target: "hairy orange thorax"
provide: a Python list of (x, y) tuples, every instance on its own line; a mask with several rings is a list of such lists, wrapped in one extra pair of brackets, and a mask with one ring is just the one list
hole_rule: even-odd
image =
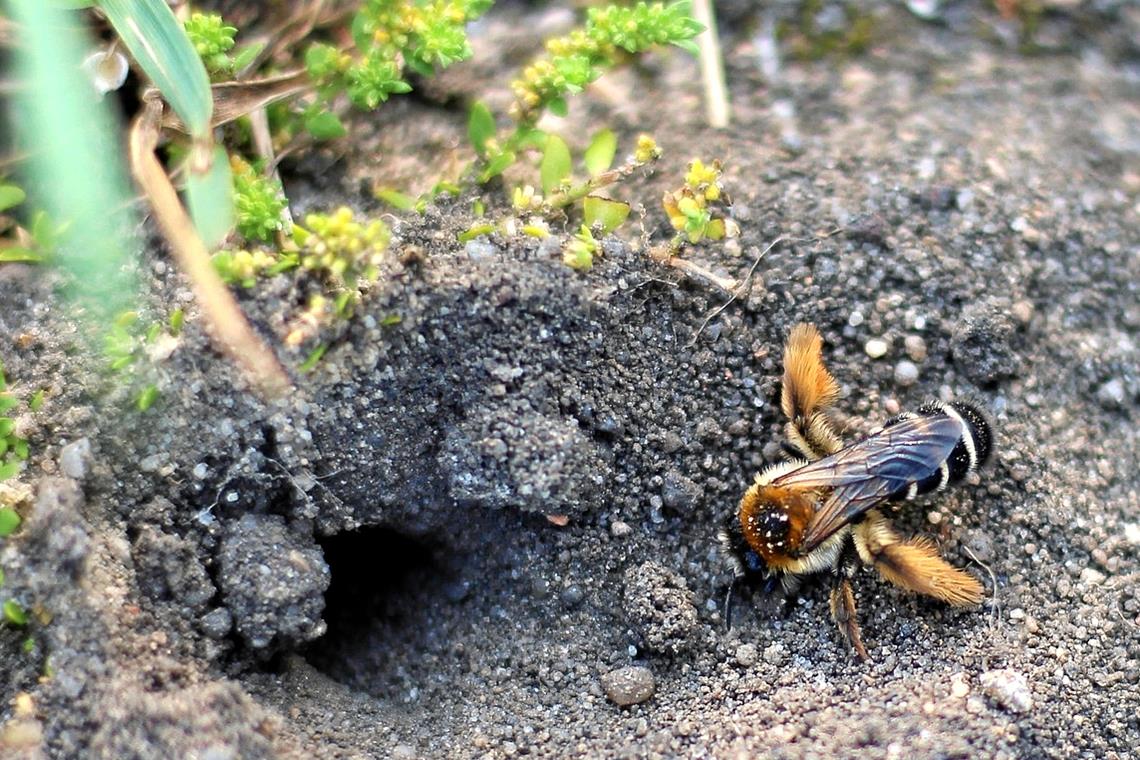
[(815, 493), (775, 486), (756, 484), (752, 486), (742, 498), (739, 515), (743, 536), (751, 548), (756, 551), (770, 568), (779, 569), (795, 559), (806, 528), (816, 509)]

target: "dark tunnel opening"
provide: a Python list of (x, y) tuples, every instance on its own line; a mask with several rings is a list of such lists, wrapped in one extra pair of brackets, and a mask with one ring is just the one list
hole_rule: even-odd
[(439, 548), (416, 538), (382, 527), (368, 527), (327, 537), (320, 542), (331, 571), (331, 584), (325, 596), (324, 618), (328, 632), (307, 648), (303, 655), (314, 667), (341, 683), (379, 696), (401, 690), (400, 661), (432, 648), (432, 611), (455, 593), (451, 586), (462, 585), (439, 559)]

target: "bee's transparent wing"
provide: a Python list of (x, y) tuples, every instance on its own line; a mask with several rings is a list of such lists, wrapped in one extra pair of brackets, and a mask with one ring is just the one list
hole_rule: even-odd
[(911, 484), (934, 475), (964, 434), (961, 423), (954, 418), (939, 415), (917, 417), (901, 421), (864, 440), (774, 479), (772, 484), (795, 488), (829, 488), (833, 490), (807, 526), (799, 551), (805, 553), (811, 551), (842, 527)]

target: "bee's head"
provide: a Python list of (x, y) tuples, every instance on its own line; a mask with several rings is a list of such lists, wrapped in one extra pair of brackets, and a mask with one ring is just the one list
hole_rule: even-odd
[(760, 555), (750, 546), (744, 536), (741, 523), (735, 510), (725, 521), (723, 526), (718, 535), (723, 551), (731, 563), (735, 577), (751, 579), (760, 577), (766, 574), (767, 567)]
[(761, 559), (765, 566), (775, 567), (794, 556), (801, 543), (805, 528), (814, 510), (814, 503), (806, 494), (784, 488), (769, 486), (752, 486), (742, 499), (737, 517), (738, 528), (742, 542)]

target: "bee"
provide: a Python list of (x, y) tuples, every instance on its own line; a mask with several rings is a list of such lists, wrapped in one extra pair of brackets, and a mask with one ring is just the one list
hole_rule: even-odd
[(792, 596), (806, 578), (826, 574), (830, 581), (830, 612), (844, 639), (863, 662), (871, 659), (862, 641), (851, 580), (861, 564), (875, 569), (882, 578), (896, 586), (962, 607), (981, 603), (984, 589), (976, 578), (942, 559), (933, 540), (924, 536), (902, 538), (881, 511), (882, 506), (944, 489), (986, 463), (993, 448), (993, 427), (977, 406), (969, 403), (932, 401), (889, 419), (882, 428), (860, 441), (845, 446), (828, 414), (840, 388), (821, 360), (822, 337), (812, 324), (800, 323), (792, 329), (785, 347), (781, 407), (786, 418), (784, 447), (793, 457), (759, 472), (719, 536), (734, 566), (734, 579), (765, 579), (770, 591), (781, 585), (785, 593)]

